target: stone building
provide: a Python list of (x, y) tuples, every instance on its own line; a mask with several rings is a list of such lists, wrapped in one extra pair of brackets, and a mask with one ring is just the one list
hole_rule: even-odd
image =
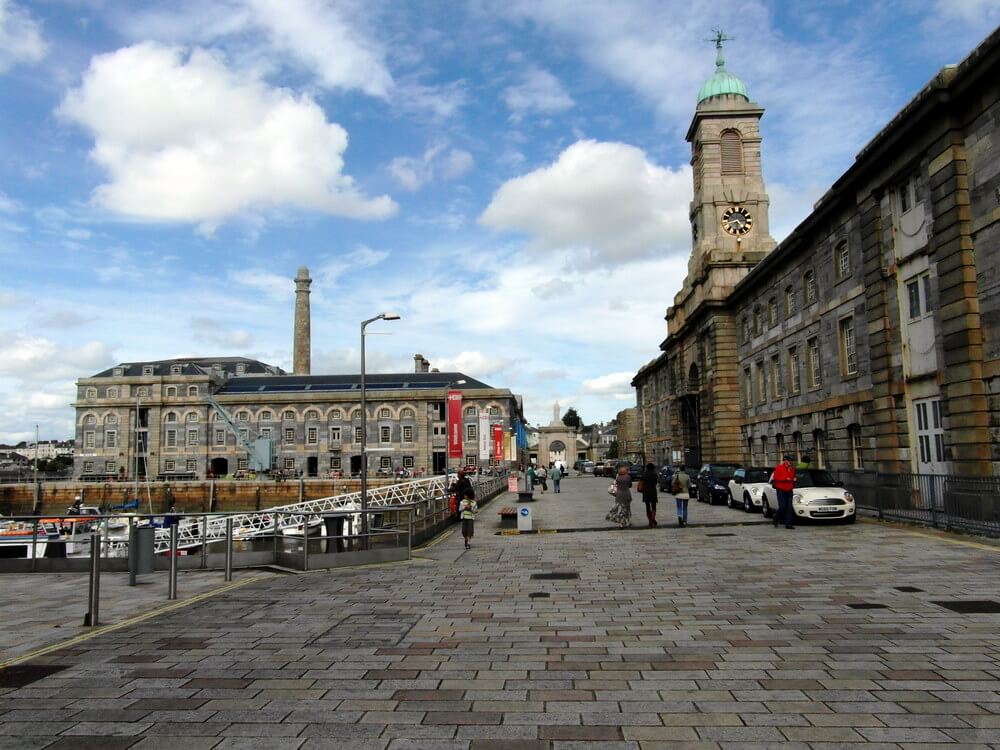
[(685, 284), (667, 313), (668, 335), (657, 358), (641, 369), (633, 379), (647, 447), (655, 460), (665, 462), (727, 460), (772, 465), (781, 453), (808, 454), (821, 466), (898, 472), (992, 474), (1000, 461), (1000, 445), (995, 436), (1000, 397), (1000, 148), (1000, 30), (984, 41), (962, 64), (942, 69), (862, 151), (792, 234), (776, 247), (764, 232), (756, 239), (768, 205), (759, 170), (758, 107), (751, 105), (741, 81), (716, 74), (703, 89), (689, 134), (696, 176), (692, 217), (695, 246)]
[[(308, 269), (301, 268), (296, 278), (295, 367), (303, 373), (290, 375), (275, 366), (240, 357), (197, 358), (125, 363), (77, 381), (75, 477), (83, 479), (131, 478), (137, 475), (166, 479), (199, 478), (232, 475), (253, 468), (245, 443), (267, 438), (272, 442), (273, 468), (286, 475), (349, 477), (361, 473), (361, 432), (366, 421), (370, 471), (391, 474), (403, 468), (419, 475), (444, 472), (448, 467), (494, 465), (517, 460), (514, 437), (523, 421), (521, 398), (505, 388), (495, 388), (460, 372), (436, 372), (422, 355), (415, 355), (415, 373), (366, 375), (367, 421), (360, 416), (360, 375), (310, 375), (308, 335)], [(462, 458), (448, 458), (446, 406), (447, 391), (462, 391)], [(491, 436), (480, 435), (499, 423), (503, 431), (503, 460), (494, 459)], [(215, 404), (228, 416), (236, 431), (227, 424)]]

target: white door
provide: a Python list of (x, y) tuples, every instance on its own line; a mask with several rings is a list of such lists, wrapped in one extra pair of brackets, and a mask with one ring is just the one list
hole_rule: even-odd
[(944, 438), (939, 397), (916, 400), (913, 402), (915, 417), (917, 443), (916, 447), (917, 469), (918, 473), (931, 474), (949, 474), (949, 467), (945, 457)]

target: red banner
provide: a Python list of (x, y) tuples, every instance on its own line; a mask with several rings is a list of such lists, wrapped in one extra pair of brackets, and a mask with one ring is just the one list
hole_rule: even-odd
[(449, 391), (447, 395), (447, 421), (449, 457), (462, 459), (463, 455), (462, 412), (462, 391)]
[(499, 424), (494, 424), (492, 427), (492, 437), (493, 457), (495, 461), (499, 463), (504, 459), (503, 440), (504, 435), (503, 426)]

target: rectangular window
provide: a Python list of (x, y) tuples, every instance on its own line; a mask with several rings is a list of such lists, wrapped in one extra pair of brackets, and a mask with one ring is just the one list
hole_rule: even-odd
[(402, 436), (403, 442), (412, 442), (413, 438), (413, 430), (412, 426), (404, 426), (402, 430)]
[(409, 469), (414, 467), (414, 456), (403, 456), (402, 463), (403, 467)]
[(751, 369), (748, 367), (744, 369), (744, 387), (745, 405), (749, 407), (753, 405), (753, 395), (752, 384)]
[(840, 332), (841, 354), (842, 371), (845, 376), (852, 376), (857, 374), (857, 363), (855, 333), (853, 316), (841, 320), (839, 324)]
[(810, 271), (806, 273), (804, 280), (804, 288), (805, 304), (811, 304), (816, 301), (817, 295), (815, 277), (814, 272)]
[(391, 443), (391, 428), (387, 426), (382, 426), (384, 427), (380, 427), (380, 443)]
[(768, 327), (773, 327), (777, 325), (778, 319), (776, 299), (772, 297), (769, 299), (767, 308), (768, 322)]
[(116, 473), (117, 469), (116, 462), (114, 461), (105, 461), (105, 473), (112, 474)]
[(465, 456), (465, 466), (478, 466), (478, 455), (474, 454), (469, 454)]
[(226, 440), (226, 435), (224, 430), (218, 429), (215, 432), (215, 439), (214, 441), (216, 446), (225, 446)]
[(294, 428), (286, 428), (284, 431), (284, 442), (287, 444), (291, 444), (295, 442), (295, 432)]
[(392, 465), (391, 456), (380, 456), (380, 469), (391, 469)]
[(94, 449), (95, 445), (95, 432), (84, 432), (84, 448), (89, 449)]
[(198, 446), (198, 429), (188, 429), (186, 436), (186, 445), (189, 447)]
[(849, 247), (846, 242), (842, 242), (837, 247), (835, 251), (835, 258), (838, 280), (842, 280), (850, 276), (850, 256)]
[(165, 446), (168, 448), (175, 448), (177, 444), (177, 431), (173, 429), (167, 429), (165, 435)]
[(477, 425), (471, 424), (466, 426), (466, 441), (472, 441), (477, 440)]
[(83, 469), (84, 473), (94, 473), (94, 461), (85, 461), (83, 464)]
[(113, 430), (105, 431), (105, 448), (113, 448), (117, 447), (117, 432)]
[(332, 470), (341, 470), (341, 456), (331, 456), (329, 463), (329, 468)]
[(864, 462), (861, 431), (860, 426), (854, 425), (848, 429), (851, 445), (852, 465), (855, 470), (864, 470)]
[(923, 316), (931, 313), (930, 296), (930, 274), (924, 273), (908, 281), (906, 285), (907, 292), (908, 312), (907, 316), (910, 321), (917, 320)]
[(785, 312), (786, 316), (792, 316), (795, 312), (795, 295), (793, 287), (790, 286), (785, 289)]
[(314, 427), (309, 427), (307, 430), (307, 444), (313, 444), (313, 445), (318, 443), (318, 428)]
[(777, 399), (781, 397), (780, 376), (780, 360), (778, 355), (771, 356), (771, 395), (773, 399)]
[(489, 409), (489, 414), (495, 416), (499, 416), (500, 414), (500, 408), (496, 406), (491, 406)]
[(260, 433), (260, 437), (266, 439), (270, 439), (272, 436), (272, 430), (269, 426), (265, 428), (261, 428)]
[(295, 471), (295, 458), (284, 458), (284, 470), (290, 470)]
[(339, 443), (341, 440), (341, 427), (334, 427), (330, 429), (330, 443)]
[(354, 443), (360, 444), (363, 438), (362, 433), (362, 427), (354, 427)]
[(799, 356), (796, 348), (794, 347), (788, 350), (788, 378), (789, 390), (791, 394), (798, 394), (801, 388), (800, 369)]
[(444, 425), (435, 425), (433, 428), (433, 435), (435, 436), (446, 437), (447, 433), (447, 427)]
[(196, 460), (192, 459), (187, 459), (185, 466), (187, 472), (195, 472), (197, 469), (197, 464)]
[(762, 458), (765, 463), (769, 463), (768, 448), (769, 448), (767, 436), (761, 436), (760, 441)]
[(755, 465), (756, 463), (755, 445), (752, 437), (748, 437), (747, 439), (748, 461), (751, 466)]
[(176, 460), (166, 460), (164, 465), (165, 471), (170, 472), (175, 471), (176, 467)]
[(809, 365), (809, 380), (810, 388), (814, 389), (820, 387), (822, 383), (820, 351), (817, 337), (813, 337), (807, 341), (807, 345), (809, 357), (808, 363)]
[(784, 439), (783, 434), (777, 434), (775, 442), (775, 453), (776, 459), (775, 463), (781, 461), (784, 453)]
[(907, 283), (908, 307), (908, 319), (913, 320), (918, 319), (921, 315), (920, 284), (919, 278)]
[(757, 399), (759, 403), (765, 403), (767, 391), (766, 388), (766, 383), (765, 370), (763, 362), (758, 362), (756, 366), (757, 384)]
[(249, 466), (249, 460), (246, 458), (237, 458), (237, 469), (243, 471), (248, 470)]
[(239, 431), (239, 435), (244, 442), (249, 442), (249, 428), (241, 428)]

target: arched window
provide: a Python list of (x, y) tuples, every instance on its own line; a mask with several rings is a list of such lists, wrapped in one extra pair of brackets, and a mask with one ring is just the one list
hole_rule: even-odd
[(108, 425), (114, 425), (118, 423), (118, 419), (117, 415), (111, 414), (105, 417), (104, 423)]
[(170, 397), (175, 397), (177, 394), (177, 390), (176, 386), (167, 386), (165, 390), (165, 396)]
[(841, 240), (836, 246), (834, 252), (834, 263), (836, 271), (836, 276), (839, 281), (850, 276), (851, 272), (851, 267), (849, 247), (846, 240)]
[(237, 413), (237, 421), (246, 422), (250, 420), (250, 412), (243, 410)]
[(391, 410), (387, 408), (383, 408), (379, 410), (379, 419), (387, 419), (391, 418)]
[(776, 326), (778, 321), (776, 297), (770, 297), (767, 304), (767, 309), (768, 327), (772, 327)]
[(401, 412), (401, 419), (414, 419), (414, 411), (409, 408), (404, 408)]
[(818, 429), (813, 431), (815, 454), (813, 457), (813, 465), (818, 468), (825, 468), (825, 436), (823, 430)]
[(762, 330), (762, 320), (761, 311), (759, 307), (755, 307), (753, 311), (753, 334), (756, 336), (761, 334)]
[(864, 470), (864, 459), (862, 439), (861, 428), (860, 424), (853, 424), (848, 426), (848, 433), (851, 449), (852, 467), (856, 470)]
[(320, 417), (319, 412), (315, 410), (311, 410), (306, 413), (305, 418), (308, 421), (318, 421)]
[(283, 420), (295, 420), (296, 416), (294, 410), (285, 410), (283, 414)]
[(804, 301), (807, 305), (815, 302), (817, 298), (817, 294), (814, 271), (810, 270), (805, 272), (803, 279)]
[(198, 396), (198, 386), (192, 385), (188, 386), (187, 393), (188, 396)]
[(744, 173), (742, 138), (739, 132), (734, 130), (727, 130), (722, 132), (720, 138), (721, 160), (722, 175), (740, 175)]
[(796, 311), (796, 304), (794, 287), (792, 285), (788, 285), (785, 289), (784, 295), (785, 305), (785, 316), (792, 316)]
[(186, 415), (186, 421), (190, 423), (199, 421), (199, 416), (197, 412), (191, 412)]
[(477, 408), (473, 406), (470, 406), (465, 409), (465, 416), (476, 416), (478, 413)]
[(333, 409), (330, 413), (329, 418), (332, 420), (341, 420), (343, 417), (342, 411), (339, 409)]
[(177, 421), (177, 414), (173, 412), (167, 412), (164, 417), (164, 422), (172, 423)]
[(97, 397), (97, 389), (92, 387), (86, 389), (85, 398), (92, 399)]
[(273, 421), (273, 415), (270, 410), (263, 410), (260, 415), (260, 421)]
[(95, 415), (86, 415), (84, 419), (84, 424), (89, 425), (95, 425), (97, 421)]
[(116, 386), (111, 388), (108, 388), (107, 393), (107, 398), (118, 398), (119, 394), (119, 390)]

